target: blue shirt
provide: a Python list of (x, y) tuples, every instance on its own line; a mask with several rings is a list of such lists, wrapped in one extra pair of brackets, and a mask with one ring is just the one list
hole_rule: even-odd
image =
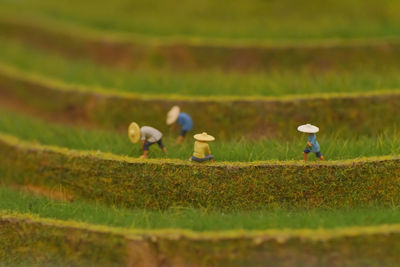
[(193, 126), (193, 122), (191, 116), (186, 113), (182, 112), (178, 115), (178, 119), (177, 121), (178, 125), (182, 126), (182, 130), (187, 131), (188, 131), (192, 130)]
[(320, 148), (319, 144), (316, 139), (316, 134), (312, 134), (308, 136), (308, 143), (309, 141), (312, 145), (312, 147), (311, 148), (307, 146), (308, 150), (309, 148), (311, 152), (315, 153), (320, 152)]

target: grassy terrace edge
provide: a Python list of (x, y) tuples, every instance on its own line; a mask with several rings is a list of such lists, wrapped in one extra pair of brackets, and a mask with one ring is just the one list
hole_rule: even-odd
[(232, 45), (225, 41), (209, 42), (190, 39), (186, 40), (150, 40), (118, 38), (81, 29), (58, 26), (51, 27), (52, 23), (46, 25), (42, 22), (25, 21), (1, 15), (0, 20), (1, 34), (6, 37), (23, 41), (44, 49), (53, 51), (67, 56), (88, 58), (103, 64), (134, 68), (139, 66), (166, 67), (182, 70), (212, 68), (241, 71), (258, 70), (311, 68), (315, 70), (346, 69), (369, 66), (397, 66), (399, 60), (400, 40), (396, 38), (389, 38), (381, 40), (371, 40), (367, 41), (355, 40), (351, 41), (335, 40), (297, 44), (254, 44), (240, 42)]
[[(180, 105), (182, 110), (192, 115), (195, 122), (195, 131), (213, 131), (213, 135), (223, 139), (239, 137), (246, 137), (255, 139), (264, 137), (285, 137), (294, 135), (298, 125), (309, 122), (317, 125), (326, 132), (332, 132), (339, 131), (350, 136), (365, 134), (376, 134), (382, 129), (392, 129), (396, 122), (400, 123), (400, 118), (395, 114), (400, 108), (400, 91), (396, 90), (364, 93), (338, 94), (324, 94), (312, 96), (258, 97), (199, 97), (143, 95), (128, 93), (110, 92), (100, 88), (89, 88), (76, 85), (68, 85), (46, 78), (18, 71), (0, 64), (0, 104), (37, 115), (49, 120), (64, 121), (70, 123), (124, 131), (131, 121), (136, 121), (141, 124), (149, 124), (163, 131), (169, 131), (165, 121), (165, 114), (174, 105)], [(386, 114), (383, 118), (380, 114)]]
[(78, 151), (24, 142), (13, 137), (0, 135), (0, 169), (1, 181), (6, 184), (31, 184), (46, 188), (61, 187), (74, 198), (80, 198), (112, 205), (133, 208), (165, 209), (176, 206), (225, 210), (249, 210), (269, 207), (298, 208), (332, 208), (377, 205), (400, 205), (400, 156), (370, 158), (307, 164), (300, 162), (279, 162), (269, 161), (250, 163), (235, 163), (195, 164), (179, 160), (141, 160), (104, 153), (85, 151)]
[[(180, 230), (135, 231), (43, 218), (30, 215), (1, 211), (0, 216), (0, 263), (11, 264), (21, 263), (21, 259), (30, 264), (76, 264), (110, 266), (157, 266), (162, 263), (168, 265), (183, 265), (188, 264), (214, 266), (223, 264), (236, 265), (251, 264), (251, 266), (270, 263), (291, 264), (300, 260), (313, 265), (322, 265), (334, 262), (340, 265), (360, 265), (367, 263), (371, 266), (394, 265), (400, 260), (398, 252), (400, 233), (400, 225), (383, 225), (371, 227), (354, 227), (331, 230), (320, 229), (316, 230), (284, 230), (212, 232), (202, 233)], [(22, 233), (25, 239), (19, 238)]]

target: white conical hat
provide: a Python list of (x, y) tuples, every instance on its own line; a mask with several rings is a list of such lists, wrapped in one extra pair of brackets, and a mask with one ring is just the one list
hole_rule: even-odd
[(209, 135), (205, 132), (202, 132), (204, 133), (194, 135), (194, 137), (196, 140), (203, 141), (213, 141), (216, 139), (213, 136)]
[(304, 124), (306, 125), (302, 125), (297, 128), (298, 131), (306, 133), (317, 133), (319, 130), (319, 128), (313, 125), (309, 124)]
[(180, 111), (180, 110), (179, 106), (175, 105), (175, 107), (174, 105), (168, 113), (167, 112), (167, 117), (166, 121), (167, 125), (170, 125), (174, 123), (178, 118)]
[(140, 137), (140, 129), (138, 124), (134, 122), (132, 122), (129, 127), (128, 130), (128, 135), (132, 143), (137, 143), (139, 141)]

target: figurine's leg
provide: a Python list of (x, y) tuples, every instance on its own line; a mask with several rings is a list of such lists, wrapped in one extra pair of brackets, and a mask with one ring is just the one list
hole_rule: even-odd
[(184, 138), (186, 135), (187, 131), (182, 129), (181, 129), (180, 133), (176, 141), (177, 144), (179, 144), (183, 142)]
[(202, 162), (202, 159), (198, 158), (194, 156), (193, 157), (192, 155), (191, 160), (197, 162)]
[(148, 142), (146, 141), (143, 146), (143, 155), (139, 158), (148, 158), (149, 148), (153, 143)]
[(143, 155), (139, 158), (148, 158), (148, 153), (149, 151), (148, 150), (144, 150)]
[(184, 138), (184, 137), (180, 135), (181, 136), (178, 136), (176, 140), (176, 144), (179, 144), (183, 142)]
[(157, 140), (157, 143), (161, 149), (162, 149), (165, 154), (167, 154), (167, 150), (162, 141), (162, 140), (161, 138), (158, 142)]
[(321, 153), (322, 152), (317, 152), (316, 155), (322, 162), (324, 159), (324, 158)]
[(303, 152), (303, 160), (306, 161), (307, 161), (307, 153)]
[(304, 161), (307, 161), (307, 156), (309, 152), (310, 154), (310, 150), (306, 148), (303, 152), (303, 157)]
[(212, 155), (207, 155), (206, 158), (208, 160), (211, 162), (213, 162), (214, 156)]
[(199, 158), (192, 156), (191, 160), (192, 159), (194, 161), (202, 163), (203, 162), (208, 161), (210, 160), (211, 162), (213, 158), (213, 155), (211, 160), (210, 159), (210, 157), (208, 156), (203, 157), (205, 158)]

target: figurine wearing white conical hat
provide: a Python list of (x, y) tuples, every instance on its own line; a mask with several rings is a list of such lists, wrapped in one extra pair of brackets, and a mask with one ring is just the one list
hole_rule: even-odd
[(202, 162), (208, 161), (212, 162), (214, 158), (214, 157), (211, 153), (209, 146), (207, 142), (214, 141), (215, 139), (213, 136), (209, 135), (205, 132), (202, 132), (204, 133), (193, 135), (196, 140), (194, 146), (194, 151), (193, 155), (190, 159), (191, 161)]
[(128, 135), (132, 143), (137, 143), (140, 138), (142, 144), (143, 154), (140, 158), (148, 158), (149, 148), (153, 144), (157, 143), (159, 147), (163, 150), (166, 155), (167, 151), (167, 150), (162, 141), (162, 133), (156, 129), (152, 127), (148, 126), (144, 126), (140, 128), (138, 124), (134, 122), (132, 122), (129, 127), (128, 131)]
[(316, 138), (316, 134), (319, 130), (319, 128), (313, 125), (309, 124), (305, 124), (298, 127), (298, 131), (305, 133), (308, 133), (308, 138), (306, 147), (303, 152), (303, 157), (304, 161), (307, 161), (307, 157), (308, 153), (312, 152), (316, 154), (316, 155), (320, 160), (324, 160), (324, 158), (321, 153), (320, 150), (320, 146)]
[(184, 139), (187, 133), (193, 129), (193, 121), (190, 115), (184, 112), (181, 112), (179, 106), (173, 106), (169, 112), (167, 114), (167, 119), (166, 121), (167, 125), (171, 125), (177, 122), (177, 124), (182, 127), (181, 128), (180, 133), (176, 141), (176, 143), (181, 143)]

